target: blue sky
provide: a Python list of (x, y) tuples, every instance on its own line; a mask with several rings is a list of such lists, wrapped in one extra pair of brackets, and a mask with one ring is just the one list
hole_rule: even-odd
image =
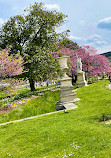
[[(51, 9), (55, 9), (69, 16), (67, 18), (67, 23), (59, 30), (63, 31), (69, 29), (70, 31), (70, 39), (76, 42), (80, 45), (89, 45), (95, 47), (98, 51), (98, 53), (102, 53), (104, 52), (111, 51), (111, 0), (42, 0), (46, 5), (49, 10)], [(22, 14), (24, 9), (35, 2), (42, 2), (39, 0), (0, 0), (0, 26), (1, 28), (2, 24), (12, 16), (14, 16), (18, 14)]]

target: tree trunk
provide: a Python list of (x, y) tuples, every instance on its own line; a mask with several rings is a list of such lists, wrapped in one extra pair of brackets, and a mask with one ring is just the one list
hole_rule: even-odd
[(31, 77), (29, 80), (31, 91), (34, 91), (35, 89), (35, 82)]

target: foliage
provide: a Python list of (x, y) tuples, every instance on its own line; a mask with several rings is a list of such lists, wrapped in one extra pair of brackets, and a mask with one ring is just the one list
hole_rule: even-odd
[(27, 14), (20, 15), (14, 16), (16, 17), (11, 17), (3, 26), (0, 31), (0, 47), (4, 48), (6, 45), (11, 44), (12, 46), (13, 53), (19, 52), (23, 56), (25, 53), (26, 57), (24, 58), (24, 62), (28, 61), (26, 62), (28, 63), (24, 65), (28, 72), (24, 74), (24, 77), (27, 77), (29, 80), (31, 88), (31, 90), (35, 90), (34, 83), (35, 80), (41, 80), (46, 79), (50, 77), (55, 76), (55, 72), (59, 71), (58, 70), (57, 68), (58, 68), (57, 64), (51, 56), (50, 53), (51, 52), (55, 50), (57, 46), (59, 41), (63, 39), (67, 34), (68, 30), (62, 33), (58, 33), (56, 32), (56, 28), (57, 28), (64, 24), (65, 20), (67, 16), (59, 12), (55, 11), (50, 11), (45, 8), (43, 3), (35, 3), (35, 4), (26, 9), (25, 12)]
[(62, 53), (60, 54), (66, 54), (70, 57), (69, 58), (68, 60), (70, 69), (72, 76), (77, 74), (76, 59), (76, 54), (80, 59), (81, 57), (83, 71), (85, 71), (86, 72), (88, 76), (96, 76), (103, 75), (105, 72), (105, 74), (109, 74), (110, 71), (111, 73), (110, 61), (109, 63), (108, 59), (101, 55), (96, 53), (97, 51), (96, 52), (95, 48), (88, 46), (79, 47), (77, 44), (72, 42), (72, 43), (66, 45), (67, 48), (63, 48), (58, 51)]
[(62, 49), (63, 48), (68, 48), (72, 50), (74, 50), (80, 47), (78, 44), (72, 41), (68, 38), (67, 38), (63, 39), (63, 40), (59, 42), (58, 50)]
[(101, 157), (107, 158), (111, 157), (111, 126), (105, 124), (101, 122), (97, 122), (98, 118), (102, 118), (101, 117), (103, 113), (107, 114), (111, 114), (111, 105), (110, 107), (111, 99), (111, 90), (107, 89), (105, 85), (109, 83), (108, 81), (101, 81), (103, 82), (98, 82), (89, 86), (80, 88), (76, 91), (77, 95), (81, 100), (78, 103), (78, 108), (73, 110), (68, 111), (68, 113), (60, 112), (53, 114), (45, 116), (41, 116), (33, 119), (27, 120), (21, 122), (8, 124), (9, 125), (0, 126), (0, 135), (1, 145), (0, 152), (1, 158), (8, 157), (8, 156), (16, 158), (17, 157), (33, 157), (42, 158), (46, 157), (49, 158), (53, 158), (57, 157), (60, 158), (67, 157), (76, 158), (78, 157), (83, 158), (87, 157), (88, 158), (103, 158)]
[(38, 51), (40, 52), (35, 52), (35, 53), (30, 50), (28, 53), (31, 54), (29, 53), (33, 53), (33, 55), (30, 62), (30, 59), (30, 55), (26, 55), (25, 60), (28, 61), (26, 65), (25, 63), (25, 68), (27, 69), (28, 73), (26, 75), (28, 79), (29, 77), (29, 81), (30, 83), (34, 81), (35, 80), (39, 81), (43, 81), (49, 79), (57, 78), (57, 77), (59, 73), (59, 69), (58, 64), (55, 60), (50, 54), (46, 49), (46, 51), (40, 50)]
[[(20, 101), (19, 101), (21, 104), (21, 106), (17, 106), (19, 107), (12, 110), (12, 111), (6, 114), (4, 114), (0, 115), (0, 121), (1, 123), (6, 122), (13, 120), (17, 120), (19, 119), (28, 117), (42, 114), (51, 112), (55, 111), (55, 104), (59, 99), (59, 91), (56, 90), (56, 91), (48, 93), (41, 94), (43, 95), (41, 96), (34, 96), (32, 99), (31, 97), (27, 99), (23, 99)], [(17, 102), (16, 102), (11, 106), (13, 107), (17, 105)]]
[(8, 93), (9, 95), (14, 89), (15, 91), (15, 86), (20, 85), (22, 82), (22, 80), (20, 80), (12, 78), (13, 77), (23, 73), (23, 58), (18, 54), (14, 55), (16, 56), (11, 55), (9, 56), (10, 47), (9, 47), (5, 49), (0, 51), (0, 84), (1, 86), (5, 85), (5, 88), (1, 88), (0, 91), (4, 91)]
[(12, 92), (9, 97), (9, 94), (5, 93), (5, 90), (4, 93), (0, 93), (0, 107), (4, 107), (7, 106), (12, 107), (12, 105), (16, 103), (13, 102), (19, 102), (17, 103), (21, 102), (21, 100), (29, 98), (32, 98), (34, 96), (38, 96), (38, 94), (42, 94), (43, 93), (48, 92), (54, 89), (59, 88), (59, 86), (57, 85), (49, 85), (48, 87), (46, 86), (40, 87), (36, 87), (35, 91), (30, 91), (30, 88), (19, 88), (21, 89), (16, 88), (14, 92), (13, 90), (13, 94)]
[(0, 79), (4, 79), (3, 78), (15, 76), (20, 74), (23, 73), (23, 66), (22, 68), (23, 64), (23, 58), (21, 57), (17, 54), (15, 56), (11, 55), (9, 57), (9, 53), (10, 47), (8, 47), (8, 48), (1, 51), (0, 52)]
[[(15, 100), (16, 100), (26, 97), (30, 97), (30, 96), (38, 94), (40, 92), (42, 92), (42, 89), (44, 91), (49, 89), (49, 91), (52, 87), (52, 89), (56, 87), (60, 87), (57, 85), (49, 85), (48, 87), (46, 86), (40, 87), (36, 87), (36, 90), (32, 92), (31, 93), (30, 88), (20, 88), (20, 90), (17, 86), (16, 93), (11, 96), (12, 98), (14, 95)], [(2, 97), (3, 94), (1, 92), (0, 95), (0, 99), (5, 98), (7, 97), (5, 93), (4, 92), (4, 96), (6, 97)]]

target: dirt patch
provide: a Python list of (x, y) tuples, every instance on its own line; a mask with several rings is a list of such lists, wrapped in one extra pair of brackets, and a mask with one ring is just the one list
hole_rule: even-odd
[[(38, 93), (38, 96), (32, 95), (31, 97), (27, 98), (23, 98), (19, 100), (15, 101), (9, 105), (5, 105), (2, 107), (0, 107), (0, 114), (4, 114), (8, 113), (14, 109), (19, 107), (23, 105), (22, 104), (26, 103), (28, 101), (32, 100), (34, 98), (40, 97), (45, 93), (40, 93), (42, 92)], [(56, 91), (61, 89), (59, 88), (55, 89), (50, 90), (52, 91)]]
[(7, 107), (8, 108), (4, 107), (0, 107), (0, 114), (4, 114), (8, 113), (13, 110), (13, 107), (11, 106)]
[(20, 106), (28, 101), (32, 100), (33, 98), (42, 96), (44, 94), (40, 93), (39, 92), (38, 96), (33, 95), (29, 98), (25, 98), (15, 101), (11, 104), (5, 105), (2, 107), (0, 107), (0, 114), (4, 114), (8, 113), (14, 109), (20, 107)]

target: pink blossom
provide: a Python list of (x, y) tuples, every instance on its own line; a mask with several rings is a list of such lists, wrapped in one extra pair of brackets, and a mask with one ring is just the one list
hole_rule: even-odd
[(9, 56), (9, 53), (8, 53), (10, 49), (10, 47), (9, 47), (1, 51), (0, 52), (0, 78), (10, 77), (18, 75), (22, 73), (23, 73), (23, 69), (22, 64), (23, 66), (23, 61), (22, 56), (21, 58), (18, 54), (14, 56), (13, 55)]
[(57, 53), (56, 51), (56, 58), (58, 53), (65, 54), (69, 56), (68, 63), (69, 63), (70, 71), (73, 74), (71, 75), (75, 75), (77, 74), (76, 61), (76, 53), (78, 57), (81, 58), (82, 63), (82, 67), (83, 71), (87, 72), (87, 76), (88, 75), (96, 76), (101, 75), (105, 72), (107, 74), (109, 74), (111, 71), (110, 63), (107, 58), (99, 54), (97, 54), (97, 50), (95, 48), (88, 46), (79, 47), (77, 44), (74, 48), (73, 45), (73, 43), (71, 43), (68, 48), (64, 48), (60, 49)]

